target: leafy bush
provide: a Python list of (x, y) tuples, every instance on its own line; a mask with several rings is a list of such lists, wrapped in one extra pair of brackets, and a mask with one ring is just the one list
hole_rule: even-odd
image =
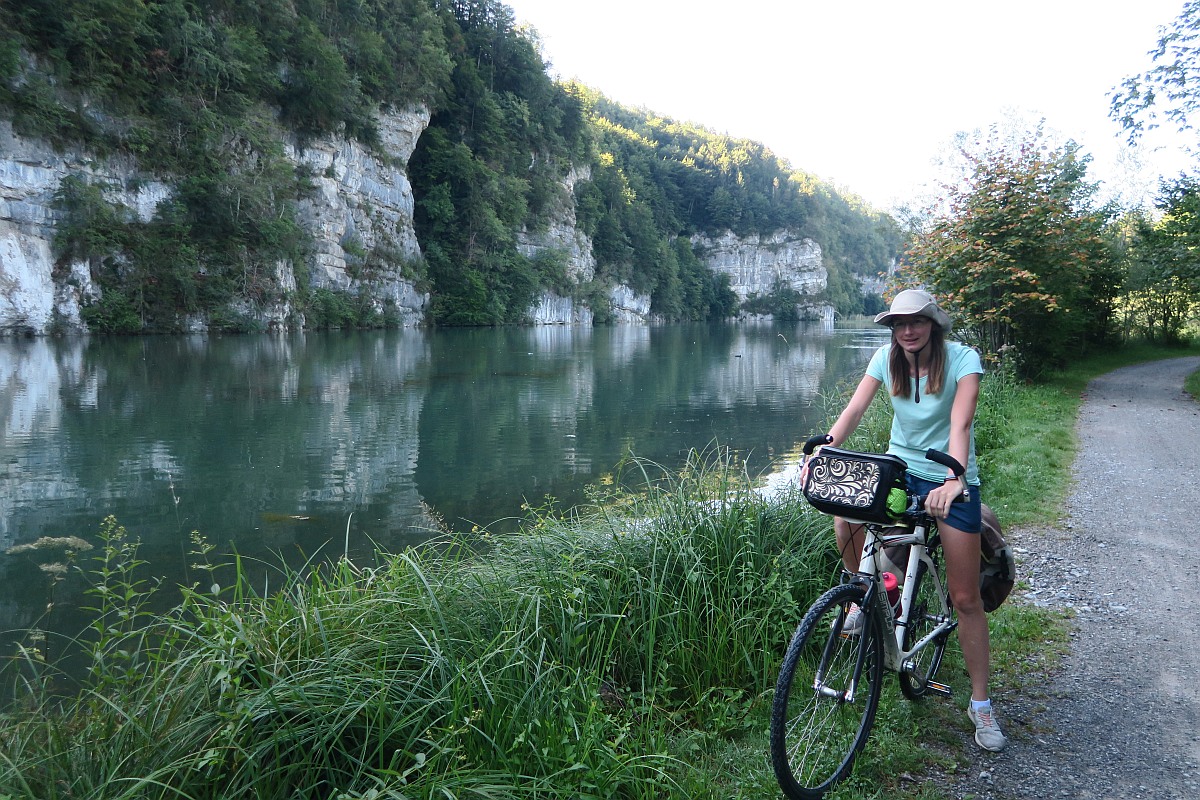
[(96, 301), (83, 305), (80, 315), (91, 331), (104, 334), (134, 334), (141, 333), (143, 328), (142, 319), (133, 300), (117, 289), (106, 290)]

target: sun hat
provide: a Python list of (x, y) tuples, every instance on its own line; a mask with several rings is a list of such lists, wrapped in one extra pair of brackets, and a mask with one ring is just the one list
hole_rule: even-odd
[(928, 317), (941, 328), (944, 333), (949, 333), (952, 329), (952, 322), (950, 318), (937, 304), (933, 296), (923, 290), (909, 289), (900, 292), (893, 300), (889, 311), (878, 314), (874, 319), (875, 323), (891, 327), (893, 323), (893, 317), (917, 315)]

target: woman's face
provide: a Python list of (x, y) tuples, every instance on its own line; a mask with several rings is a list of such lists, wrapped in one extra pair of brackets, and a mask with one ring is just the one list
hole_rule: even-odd
[(920, 351), (929, 342), (933, 324), (930, 318), (918, 315), (896, 317), (892, 324), (893, 337), (897, 344), (908, 354), (914, 354)]

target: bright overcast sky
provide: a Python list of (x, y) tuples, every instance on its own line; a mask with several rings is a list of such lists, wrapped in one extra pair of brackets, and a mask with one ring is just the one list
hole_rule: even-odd
[[(1174, 22), (1185, 0), (1010, 0), (986, 3), (964, 0), (857, 1), (821, 0), (507, 0), (519, 23), (528, 22), (539, 32), (552, 75), (577, 79), (621, 103), (763, 143), (794, 166), (860, 195), (883, 209), (917, 198), (938, 177), (933, 162), (958, 132), (985, 128), (1008, 118), (1045, 119), (1048, 128), (1081, 144), (1095, 159), (1090, 176), (1117, 192), (1129, 174), (1116, 165), (1122, 142), (1117, 125), (1108, 119), (1111, 92), (1127, 77), (1146, 70), (1161, 27)], [(1175, 148), (1167, 148), (1141, 178), (1150, 187), (1159, 173), (1175, 174), (1185, 163)]]

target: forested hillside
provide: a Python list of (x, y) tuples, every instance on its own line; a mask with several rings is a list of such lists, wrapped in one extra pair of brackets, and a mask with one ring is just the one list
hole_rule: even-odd
[[(566, 89), (584, 98), (599, 156), (593, 163), (593, 181), (578, 189), (580, 221), (594, 238), (598, 258), (612, 264), (634, 263), (649, 247), (635, 247), (631, 256), (628, 244), (666, 233), (667, 237), (731, 230), (738, 234), (765, 233), (786, 227), (820, 243), (830, 272), (830, 300), (843, 312), (869, 311), (851, 275), (879, 276), (901, 249), (901, 236), (895, 221), (788, 164), (761, 143), (718, 134), (697, 125), (658, 117), (652, 111), (628, 109), (577, 84)], [(657, 268), (649, 263), (620, 277), (630, 281), (647, 280), (663, 313), (676, 314), (680, 308), (668, 252), (656, 258)], [(680, 250), (680, 268), (686, 270), (688, 253)], [(685, 314), (699, 306), (684, 302)], [(623, 205), (617, 201), (622, 196), (634, 198)]]
[[(669, 319), (710, 319), (730, 314), (735, 301), (726, 285), (701, 266), (689, 242), (693, 233), (768, 233), (785, 226), (819, 242), (830, 270), (830, 299), (845, 313), (863, 309), (851, 273), (880, 273), (900, 247), (893, 221), (788, 165), (764, 146), (620, 106), (583, 86), (554, 84), (530, 34), (516, 29), (511, 9), (496, 0), (158, 0), (25, 0), (0, 6), (0, 110), (19, 135), (47, 140), (59, 149), (128, 157), (175, 188), (149, 222), (106, 202), (100, 187), (65, 181), (56, 199), (62, 216), (55, 243), (60, 259), (85, 260), (104, 295), (88, 313), (97, 330), (169, 330), (181, 311), (217, 319), (232, 300), (260, 302), (281, 292), (270, 264), (290, 263), (297, 276), (294, 302), (311, 324), (387, 324), (352, 296), (338, 300), (310, 290), (304, 279), (309, 242), (295, 212), (312, 179), (283, 156), (287, 137), (345, 136), (378, 148), (377, 113), (382, 109), (428, 107), (432, 119), (406, 166), (416, 203), (414, 222), (424, 259), (402, 265), (386, 247), (360, 254), (362, 275), (384, 266), (402, 270), (431, 295), (430, 322), (445, 324), (493, 324), (522, 321), (540, 292), (551, 288), (599, 305), (600, 287), (622, 282), (653, 298), (652, 311)], [(560, 259), (524, 257), (516, 247), (517, 232), (540, 229), (574, 198), (580, 227), (593, 239), (598, 273), (592, 286), (573, 286)], [(563, 179), (572, 168), (590, 175), (567, 198)]]

